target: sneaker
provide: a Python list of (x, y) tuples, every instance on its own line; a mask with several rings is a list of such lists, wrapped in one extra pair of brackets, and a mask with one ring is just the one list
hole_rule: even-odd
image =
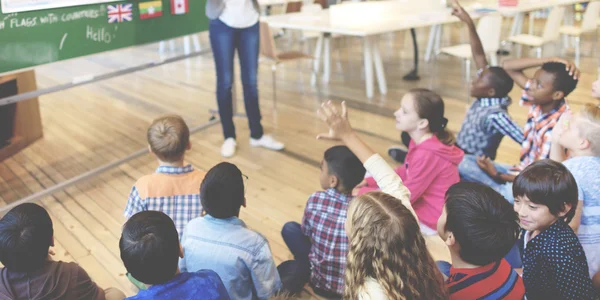
[(284, 144), (279, 142), (274, 139), (269, 135), (264, 135), (259, 139), (255, 139), (251, 138), (250, 141), (250, 145), (253, 147), (261, 147), (272, 150), (279, 151), (284, 149)]
[(388, 149), (388, 155), (393, 158), (396, 162), (402, 163), (405, 161), (407, 153), (407, 151), (402, 148), (398, 146), (393, 146), (389, 148)]
[(237, 144), (235, 139), (233, 138), (227, 138), (224, 142), (221, 148), (221, 155), (226, 158), (228, 158), (234, 156), (236, 151)]

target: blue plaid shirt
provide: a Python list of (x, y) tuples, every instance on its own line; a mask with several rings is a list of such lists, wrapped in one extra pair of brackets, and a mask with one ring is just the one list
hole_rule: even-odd
[(124, 214), (127, 219), (139, 212), (151, 210), (163, 212), (172, 218), (175, 224), (181, 239), (184, 229), (188, 222), (202, 214), (202, 207), (200, 197), (200, 185), (204, 177), (204, 173), (197, 171), (190, 164), (182, 167), (161, 166), (157, 168), (155, 173), (141, 178), (132, 188)]

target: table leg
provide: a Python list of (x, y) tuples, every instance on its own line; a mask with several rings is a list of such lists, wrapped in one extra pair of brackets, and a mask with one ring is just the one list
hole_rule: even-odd
[(316, 85), (317, 77), (317, 76), (319, 72), (321, 59), (323, 43), (324, 38), (322, 33), (318, 38), (316, 43), (314, 56), (313, 67), (313, 73), (311, 79), (311, 84), (312, 86)]
[(427, 47), (425, 55), (425, 58), (424, 58), (426, 62), (429, 62), (430, 60), (436, 39), (436, 35), (438, 30), (439, 25), (432, 25), (430, 31)]
[(324, 57), (323, 62), (324, 66), (323, 67), (323, 82), (327, 83), (330, 79), (331, 71), (331, 49), (330, 45), (331, 35), (327, 32), (324, 36), (324, 48), (323, 53)]
[(364, 37), (363, 43), (364, 43), (363, 47), (364, 55), (365, 79), (366, 89), (366, 94), (368, 98), (372, 98), (374, 93), (373, 88), (373, 69), (372, 50), (370, 37), (366, 36), (368, 37)]
[(387, 85), (386, 81), (384, 68), (381, 57), (380, 52), (378, 48), (377, 38), (373, 36), (371, 46), (374, 62), (375, 70), (377, 77), (380, 93), (384, 95), (387, 94)]

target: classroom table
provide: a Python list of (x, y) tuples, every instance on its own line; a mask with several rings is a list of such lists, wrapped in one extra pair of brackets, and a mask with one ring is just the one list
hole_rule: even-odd
[[(377, 37), (382, 34), (407, 30), (411, 28), (432, 27), (429, 37), (426, 58), (428, 60), (435, 48), (439, 48), (441, 25), (458, 22), (460, 21), (451, 15), (451, 10), (443, 0), (389, 0), (385, 1), (353, 2), (345, 4), (334, 5), (318, 13), (295, 13), (263, 17), (262, 20), (268, 22), (270, 26), (287, 29), (312, 31), (321, 33), (315, 52), (315, 61), (313, 66), (316, 74), (323, 58), (323, 81), (328, 83), (330, 75), (330, 37), (333, 34), (363, 38), (363, 56), (365, 72), (365, 88), (366, 96), (370, 98), (374, 96), (374, 72), (376, 76), (380, 93), (386, 95), (387, 89), (384, 68), (379, 50), (377, 46)], [(510, 32), (513, 36), (520, 32), (524, 13), (558, 5), (568, 5), (583, 2), (583, 0), (521, 0), (516, 7), (499, 7), (497, 1), (461, 1), (466, 9), (471, 13), (474, 20), (483, 14), (476, 11), (484, 11), (495, 10), (504, 15), (516, 15)]]

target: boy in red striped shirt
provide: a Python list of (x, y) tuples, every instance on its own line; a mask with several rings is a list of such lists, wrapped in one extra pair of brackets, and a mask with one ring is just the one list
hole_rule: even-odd
[(517, 240), (519, 232), (518, 218), (511, 205), (497, 192), (487, 186), (475, 183), (463, 182), (454, 185), (447, 191), (445, 204), (437, 225), (438, 234), (444, 240), (450, 251), (453, 265), (447, 262), (438, 262), (438, 266), (445, 277), (450, 299), (523, 299), (525, 292), (524, 284), (521, 278), (504, 258), (511, 251)]

